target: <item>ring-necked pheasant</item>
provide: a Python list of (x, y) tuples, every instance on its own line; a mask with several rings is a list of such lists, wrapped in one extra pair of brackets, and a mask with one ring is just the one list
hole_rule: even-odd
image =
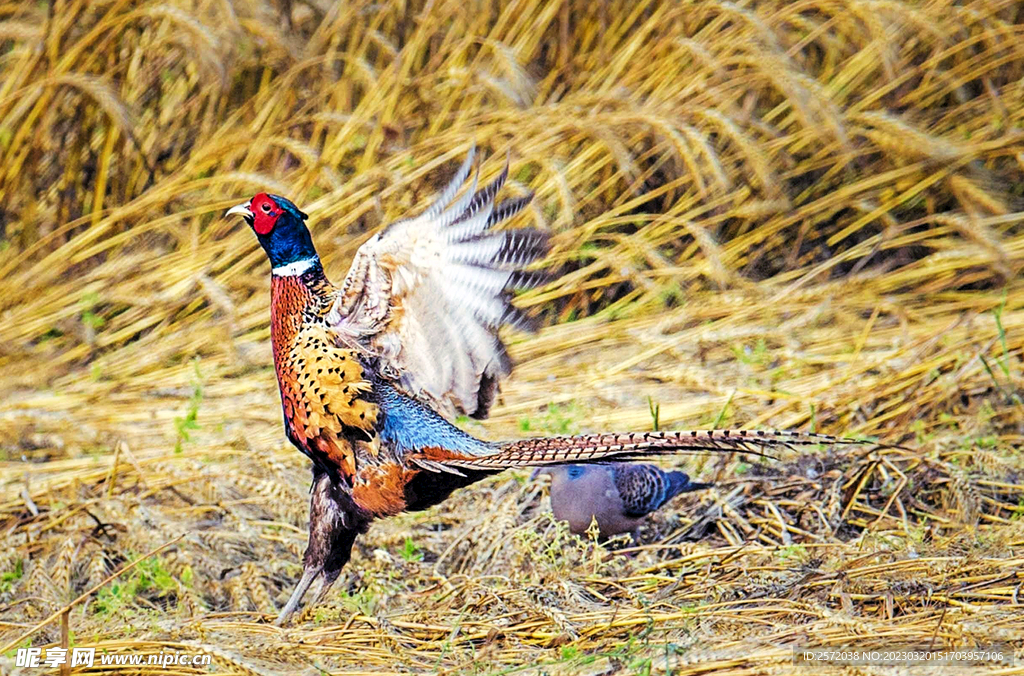
[(549, 490), (552, 512), (556, 519), (567, 522), (572, 533), (584, 534), (596, 520), (601, 539), (624, 533), (631, 533), (635, 541), (643, 517), (659, 509), (674, 497), (682, 493), (709, 488), (713, 484), (692, 482), (686, 473), (679, 471), (665, 471), (654, 465), (643, 463), (611, 463), (598, 465), (564, 465), (536, 469), (533, 478), (543, 473), (550, 474), (551, 482)]
[(495, 181), (476, 191), (478, 172), (464, 196), (454, 199), (474, 164), (472, 150), (435, 202), (419, 216), (390, 224), (360, 247), (340, 288), (328, 282), (306, 225), (307, 215), (284, 197), (262, 193), (226, 212), (241, 216), (254, 230), (271, 263), (271, 337), (287, 438), (313, 462), (308, 546), (303, 558), (304, 574), (275, 622), (280, 625), (297, 607), (314, 579), (322, 579), (317, 602), (326, 594), (349, 559), (354, 540), (374, 519), (437, 505), (457, 489), (508, 468), (589, 462), (693, 451), (746, 451), (801, 444), (838, 443), (838, 438), (792, 432), (728, 430), (583, 435), (491, 443), (462, 432), (446, 418), (456, 414), (486, 418), (502, 378), (510, 373), (510, 360), (497, 331), (504, 326), (523, 326), (526, 318), (511, 305), (511, 291), (536, 286), (544, 277), (523, 269), (547, 252), (546, 234), (534, 229), (490, 230), (527, 206), (530, 196), (494, 202), (508, 174), (508, 163)]

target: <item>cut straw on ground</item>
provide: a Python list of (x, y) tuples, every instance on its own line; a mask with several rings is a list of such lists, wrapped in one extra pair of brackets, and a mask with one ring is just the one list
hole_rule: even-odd
[[(807, 674), (793, 650), (804, 647), (1024, 647), (1024, 280), (1024, 7), (1012, 2), (696, 2), (545, 0), (368, 2), (67, 2), (0, 5), (0, 533), (0, 644), (59, 646), (65, 610), (71, 643), (114, 653), (209, 652), (215, 673)], [(361, 541), (333, 596), (282, 630), (268, 625), (299, 575), (308, 507), (308, 466), (284, 438), (269, 344), (268, 265), (251, 232), (222, 213), (259, 190), (288, 195), (306, 212), (330, 278), (340, 280), (355, 250), (376, 228), (423, 206), (474, 141), (483, 152), (482, 181), (511, 161), (508, 196), (536, 192), (518, 222), (551, 231), (555, 283), (517, 299), (543, 326), (537, 334), (508, 336), (516, 366), (490, 421), (459, 423), (488, 439), (574, 432), (722, 426), (791, 428), (874, 439), (906, 448), (823, 448), (769, 462), (717, 457), (685, 459), (681, 467), (717, 487), (678, 499), (647, 523), (640, 543), (598, 544), (551, 520), (544, 486), (509, 473), (462, 492), (433, 510), (380, 522)], [(1022, 662), (978, 670), (1024, 674)], [(8, 650), (0, 670), (19, 673)]]

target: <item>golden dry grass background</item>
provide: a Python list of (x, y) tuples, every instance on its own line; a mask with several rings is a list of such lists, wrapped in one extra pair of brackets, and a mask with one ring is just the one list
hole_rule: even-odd
[[(0, 4), (0, 449), (0, 636), (3, 671), (14, 670), (12, 646), (60, 644), (60, 618), (24, 638), (30, 629), (133, 560), (184, 533), (184, 537), (75, 604), (66, 615), (71, 642), (116, 652), (207, 649), (218, 673), (810, 673), (790, 659), (793, 646), (1024, 646), (1024, 491), (1022, 369), (1024, 346), (1024, 8), (1020, 2), (493, 0), (326, 2), (60, 0)], [(644, 545), (626, 553), (569, 535), (547, 516), (542, 487), (507, 474), (460, 493), (438, 509), (377, 524), (363, 539), (331, 600), (283, 630), (265, 624), (298, 576), (307, 509), (307, 463), (284, 440), (269, 348), (267, 263), (248, 229), (221, 217), (225, 208), (262, 189), (289, 195), (307, 211), (330, 277), (340, 279), (353, 252), (372, 229), (422, 204), (474, 139), (492, 158), (483, 169), (493, 174), (510, 152), (514, 192), (537, 191), (526, 220), (555, 233), (550, 265), (566, 273), (554, 284), (520, 299), (543, 319), (538, 335), (511, 337), (516, 370), (492, 419), (470, 430), (489, 438), (579, 430), (650, 429), (654, 403), (663, 428), (721, 425), (792, 427), (906, 443), (912, 450), (828, 450), (752, 465), (730, 458), (689, 459), (686, 468), (719, 488), (678, 499), (645, 529)], [(201, 673), (182, 667), (117, 673)]]

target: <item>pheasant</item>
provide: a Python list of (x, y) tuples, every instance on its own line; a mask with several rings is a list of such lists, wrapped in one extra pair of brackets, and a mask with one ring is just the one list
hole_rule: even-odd
[(533, 472), (533, 477), (546, 473), (551, 476), (550, 495), (552, 511), (556, 519), (568, 522), (571, 533), (582, 534), (590, 528), (592, 521), (596, 521), (601, 539), (624, 533), (631, 533), (634, 539), (644, 516), (662, 507), (670, 500), (681, 493), (709, 488), (712, 484), (692, 482), (686, 473), (679, 471), (665, 471), (655, 465), (639, 463), (612, 463), (600, 465), (566, 465), (539, 468)]
[(240, 216), (251, 227), (271, 263), (271, 340), (287, 438), (312, 461), (309, 535), (301, 579), (274, 623), (279, 625), (297, 609), (310, 585), (320, 578), (315, 604), (325, 597), (349, 559), (354, 541), (376, 519), (437, 505), (457, 489), (509, 468), (596, 462), (672, 453), (703, 451), (749, 452), (801, 444), (839, 443), (838, 438), (793, 432), (726, 430), (588, 435), (531, 439), (499, 443), (481, 441), (449, 422), (457, 414), (485, 418), (494, 401), (500, 380), (510, 374), (511, 361), (498, 332), (503, 326), (527, 328), (527, 318), (511, 304), (513, 291), (538, 286), (546, 277), (524, 269), (547, 252), (547, 235), (533, 228), (493, 231), (492, 227), (522, 211), (531, 195), (495, 202), (508, 174), (508, 162), (494, 181), (477, 191), (478, 170), (465, 194), (455, 199), (475, 164), (473, 148), (432, 205), (418, 216), (392, 223), (368, 239), (357, 251), (345, 279), (336, 287), (326, 277), (306, 223), (307, 215), (285, 197), (260, 193), (226, 213)]

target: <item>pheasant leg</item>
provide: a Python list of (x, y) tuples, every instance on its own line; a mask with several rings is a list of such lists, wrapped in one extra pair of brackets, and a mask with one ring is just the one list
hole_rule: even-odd
[(289, 616), (296, 612), (307, 590), (317, 578), (321, 576), (321, 586), (315, 600), (321, 600), (339, 575), (342, 568), (349, 560), (353, 543), (358, 532), (350, 509), (345, 509), (345, 505), (350, 503), (326, 473), (314, 470), (310, 507), (309, 540), (303, 559), (304, 572), (288, 601), (274, 622), (276, 626), (281, 626)]

